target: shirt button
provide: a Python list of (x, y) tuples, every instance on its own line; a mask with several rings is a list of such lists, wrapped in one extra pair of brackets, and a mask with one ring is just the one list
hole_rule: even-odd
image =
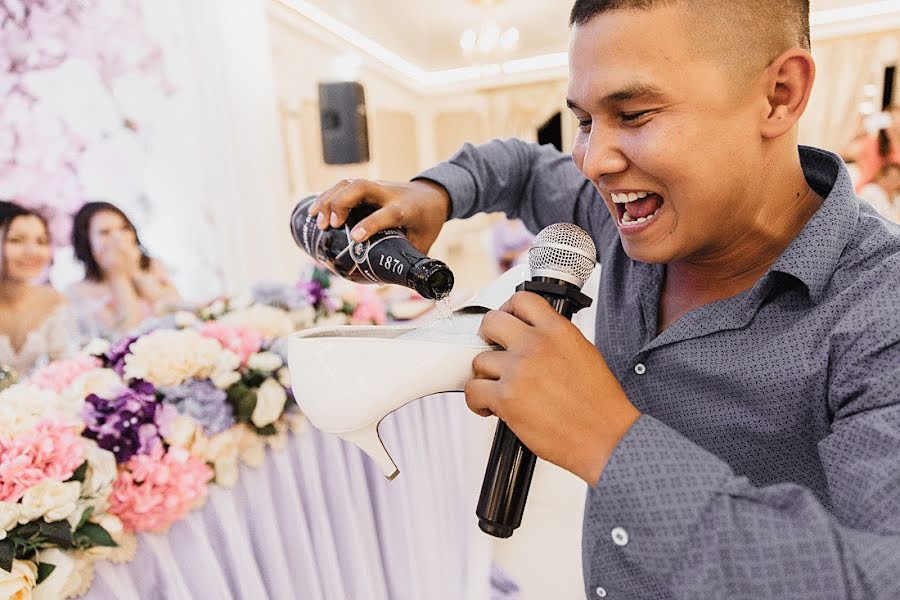
[(639, 363), (635, 365), (634, 370), (637, 375), (642, 375), (646, 373), (646, 367), (643, 363)]
[(597, 596), (601, 598), (605, 598), (607, 595), (607, 591), (602, 587), (597, 587), (596, 592)]
[(618, 546), (623, 546), (627, 545), (629, 541), (629, 537), (627, 532), (624, 528), (620, 527), (615, 527), (611, 532), (611, 537), (614, 543)]

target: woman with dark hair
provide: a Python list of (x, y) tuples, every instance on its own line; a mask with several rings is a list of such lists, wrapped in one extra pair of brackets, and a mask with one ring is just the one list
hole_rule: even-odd
[(85, 279), (70, 288), (69, 296), (78, 317), (79, 329), (85, 337), (102, 337), (113, 339), (133, 330), (145, 319), (165, 311), (171, 305), (182, 300), (162, 265), (149, 256), (140, 241), (135, 227), (121, 209), (108, 202), (87, 202), (74, 216), (72, 239), (75, 257), (84, 265)]
[(50, 286), (38, 283), (50, 265), (52, 253), (47, 222), (39, 213), (10, 202), (0, 201), (0, 365), (5, 365), (24, 375), (48, 362), (72, 353), (77, 349), (73, 315), (64, 297)]

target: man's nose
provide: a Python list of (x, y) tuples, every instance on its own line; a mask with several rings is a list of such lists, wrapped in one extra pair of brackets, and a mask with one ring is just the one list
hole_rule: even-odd
[(582, 173), (591, 181), (598, 181), (605, 176), (622, 172), (628, 167), (628, 162), (617, 140), (614, 132), (607, 128), (599, 127), (595, 125), (592, 129), (587, 144), (582, 165)]

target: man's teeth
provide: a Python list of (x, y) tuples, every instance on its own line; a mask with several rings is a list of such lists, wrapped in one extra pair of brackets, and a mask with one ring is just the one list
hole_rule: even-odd
[(652, 194), (652, 192), (633, 192), (629, 193), (612, 193), (611, 196), (614, 203), (618, 204), (622, 204), (635, 201), (646, 197)]
[(626, 211), (622, 217), (621, 222), (623, 226), (635, 226), (649, 221), (653, 219), (658, 213), (661, 208), (660, 207), (650, 215), (646, 217), (641, 217), (636, 219)]

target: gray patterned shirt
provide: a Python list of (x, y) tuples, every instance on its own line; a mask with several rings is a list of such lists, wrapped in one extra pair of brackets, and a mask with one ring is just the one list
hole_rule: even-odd
[(748, 292), (692, 310), (657, 337), (657, 305), (665, 267), (633, 261), (623, 251), (614, 223), (594, 187), (581, 176), (570, 159), (551, 148), (511, 140), (464, 147), (451, 160), (419, 175), (442, 184), (451, 194), (454, 218), (498, 210), (523, 219), (533, 232), (555, 222), (574, 222), (592, 233), (603, 271), (597, 298), (596, 344), (641, 417), (618, 445), (598, 484), (589, 490), (584, 518), (583, 561), (587, 597), (616, 599), (717, 598), (900, 599), (900, 227), (888, 222), (856, 197), (847, 170), (836, 155), (806, 146), (799, 149), (805, 177), (825, 202), (766, 274)]

